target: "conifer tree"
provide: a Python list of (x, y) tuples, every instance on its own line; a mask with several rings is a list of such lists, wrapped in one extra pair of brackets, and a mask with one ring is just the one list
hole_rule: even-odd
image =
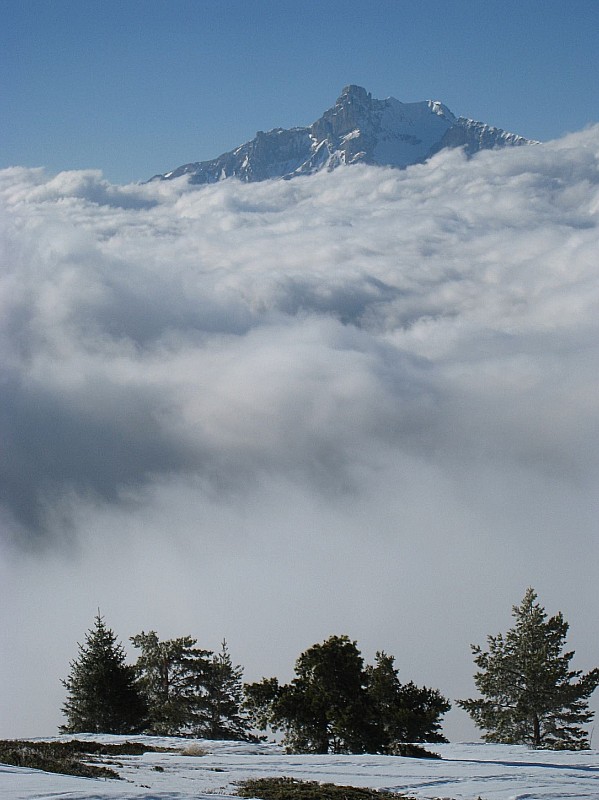
[(212, 652), (196, 648), (196, 640), (189, 636), (160, 641), (155, 631), (143, 632), (131, 638), (133, 645), (142, 651), (135, 665), (140, 688), (148, 707), (148, 731), (158, 735), (205, 735), (208, 726), (207, 693), (206, 687), (211, 670)]
[(440, 718), (451, 705), (435, 690), (418, 688), (412, 683), (401, 686), (393, 657), (378, 652), (375, 666), (365, 666), (357, 645), (346, 636), (333, 636), (321, 644), (312, 646), (297, 659), (295, 670), (297, 675), (288, 685), (280, 685), (275, 677), (246, 686), (246, 705), (256, 728), (264, 730), (268, 727), (284, 733), (284, 742), (289, 751), (301, 753), (393, 753), (398, 742), (445, 741), (440, 732)]
[(437, 690), (417, 686), (411, 681), (403, 686), (399, 679), (399, 673), (394, 664), (395, 658), (383, 652), (377, 652), (374, 666), (366, 667), (367, 679), (367, 692), (372, 715), (378, 731), (378, 752), (393, 752), (395, 745), (400, 742), (447, 742), (446, 738), (441, 734), (440, 717), (449, 710), (451, 705)]
[(307, 753), (347, 753), (368, 751), (368, 730), (370, 721), (366, 706), (363, 661), (355, 643), (346, 636), (333, 636), (321, 644), (315, 644), (298, 657), (295, 667), (296, 677), (290, 684), (281, 686), (275, 678), (246, 686), (247, 707), (256, 726), (263, 729), (268, 725), (274, 730), (284, 730), (284, 742), (290, 752)]
[[(367, 709), (363, 660), (356, 643), (345, 636), (332, 636), (321, 644), (316, 644), (306, 650), (297, 660), (295, 669), (297, 677), (292, 683), (291, 691), (286, 699), (286, 707), (295, 712), (304, 725), (295, 731), (296, 745), (300, 744), (304, 750), (320, 753), (356, 753), (368, 751), (370, 721)], [(312, 718), (305, 726), (306, 714)]]
[(529, 587), (520, 605), (512, 607), (516, 624), (506, 634), (488, 637), (488, 651), (484, 652), (480, 646), (472, 645), (475, 664), (480, 668), (473, 678), (482, 698), (458, 701), (459, 705), (469, 713), (478, 727), (486, 731), (483, 738), (489, 742), (526, 744), (553, 749), (584, 749), (588, 747), (588, 734), (581, 726), (591, 721), (594, 714), (588, 709), (588, 700), (599, 683), (599, 669), (595, 668), (586, 674), (569, 669), (575, 651), (563, 652), (569, 625), (560, 613), (548, 619), (545, 610), (537, 601), (537, 594)]
[(207, 722), (204, 736), (209, 739), (244, 740), (251, 738), (249, 731), (250, 725), (248, 718), (242, 711), (243, 697), (243, 688), (242, 681), (243, 669), (238, 665), (233, 665), (226, 640), (222, 640), (221, 651), (213, 656), (207, 678), (206, 689)]
[(146, 708), (137, 687), (133, 668), (125, 663), (125, 655), (122, 645), (118, 643), (114, 634), (106, 625), (98, 612), (94, 626), (86, 635), (85, 644), (79, 644), (79, 656), (70, 665), (71, 669), (69, 677), (61, 682), (69, 693), (62, 710), (67, 719), (66, 724), (60, 727), (61, 732), (70, 733), (85, 732), (122, 734), (136, 732), (143, 728)]

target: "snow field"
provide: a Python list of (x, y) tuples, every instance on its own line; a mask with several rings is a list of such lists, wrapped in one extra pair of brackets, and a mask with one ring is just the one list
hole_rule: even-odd
[(369, 755), (285, 755), (276, 745), (229, 742), (197, 741), (207, 752), (202, 756), (186, 756), (181, 752), (191, 741), (174, 738), (98, 736), (89, 735), (89, 739), (110, 742), (128, 740), (146, 741), (154, 745), (175, 748), (175, 752), (116, 757), (113, 762), (123, 781), (77, 778), (0, 765), (0, 796), (5, 800), (152, 800), (206, 800), (216, 795), (222, 798), (235, 797), (236, 783), (248, 778), (286, 775), (298, 779), (374, 788), (403, 793), (418, 799), (487, 800), (597, 800), (599, 796), (599, 751), (533, 751), (521, 746), (474, 744), (452, 744), (432, 746), (442, 757), (440, 761)]

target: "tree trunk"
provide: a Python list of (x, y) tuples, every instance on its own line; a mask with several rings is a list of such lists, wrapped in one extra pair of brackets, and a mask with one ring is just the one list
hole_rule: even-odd
[(540, 747), (541, 743), (540, 721), (538, 716), (534, 714), (533, 721), (533, 743), (535, 747)]

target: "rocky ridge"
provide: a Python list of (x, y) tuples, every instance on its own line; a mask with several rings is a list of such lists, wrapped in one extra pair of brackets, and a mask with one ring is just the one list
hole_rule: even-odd
[(214, 159), (186, 164), (164, 174), (155, 176), (150, 180), (169, 180), (187, 175), (191, 184), (213, 183), (232, 177), (245, 182), (261, 181), (274, 178), (290, 178), (344, 165), (361, 163), (401, 168), (425, 161), (443, 148), (463, 147), (469, 156), (483, 149), (527, 145), (537, 143), (521, 136), (463, 117), (457, 117), (439, 101), (403, 103), (391, 97), (383, 100), (374, 99), (363, 87), (347, 85), (334, 105), (309, 127), (276, 128), (267, 132), (258, 131), (254, 139)]

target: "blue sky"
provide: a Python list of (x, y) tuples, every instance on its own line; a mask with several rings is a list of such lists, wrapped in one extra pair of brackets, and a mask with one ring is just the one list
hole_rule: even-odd
[(596, 71), (599, 37), (599, 3), (594, 0), (504, 0), (500, 2), (421, 0), (377, 0), (331, 4), (313, 1), (219, 0), (2, 0), (0, 7), (0, 49), (3, 54), (0, 112), (2, 120), (0, 165), (46, 166), (52, 173), (63, 169), (100, 168), (111, 181), (140, 180), (188, 161), (213, 157), (253, 137), (256, 130), (310, 124), (332, 105), (345, 83), (364, 85), (376, 97), (393, 96), (402, 101), (440, 99), (454, 111), (536, 139), (548, 140), (597, 120), (599, 95)]

